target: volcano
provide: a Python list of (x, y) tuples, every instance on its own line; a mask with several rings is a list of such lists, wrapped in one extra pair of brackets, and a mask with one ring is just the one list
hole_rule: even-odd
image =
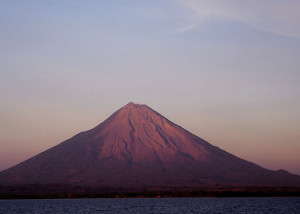
[(129, 103), (117, 111), (102, 123), (90, 130), (82, 132), (67, 140), (23, 162), (0, 173), (0, 185), (53, 184), (67, 184), (96, 187), (126, 187), (130, 188), (137, 187), (182, 186), (211, 186), (216, 185), (231, 186), (300, 186), (300, 176), (291, 174), (284, 170), (272, 171), (237, 157), (209, 143), (170, 121), (152, 109), (145, 105)]

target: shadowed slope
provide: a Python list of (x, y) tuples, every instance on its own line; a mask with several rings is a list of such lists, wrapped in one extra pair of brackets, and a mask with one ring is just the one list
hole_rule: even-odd
[(234, 156), (212, 145), (171, 122), (147, 106), (130, 103), (119, 110), (98, 126), (88, 131), (83, 132), (44, 152), (34, 157), (0, 173), (0, 184), (4, 185), (27, 184), (34, 184), (38, 183), (47, 184), (51, 183), (68, 184), (75, 184), (89, 186), (112, 186), (116, 187), (151, 186), (184, 186), (229, 185), (294, 186), (300, 186), (300, 176), (294, 175), (284, 171), (273, 171), (265, 169), (257, 165)]

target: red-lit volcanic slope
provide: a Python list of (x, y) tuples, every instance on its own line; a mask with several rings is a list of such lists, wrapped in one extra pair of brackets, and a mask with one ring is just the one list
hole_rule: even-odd
[(45, 184), (73, 184), (85, 186), (94, 186), (129, 187), (180, 186), (232, 185), (237, 186), (300, 186), (300, 176), (291, 174), (283, 170), (275, 171), (268, 170), (232, 155), (212, 145), (175, 124), (145, 105), (130, 103), (119, 110), (98, 126), (88, 131), (83, 132), (42, 153), (0, 173), (0, 185)]

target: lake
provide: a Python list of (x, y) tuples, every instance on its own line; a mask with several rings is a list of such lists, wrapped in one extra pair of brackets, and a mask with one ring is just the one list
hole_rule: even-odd
[(88, 199), (42, 199), (20, 200), (0, 200), (0, 213), (48, 213), (56, 213), (54, 214), (67, 213), (144, 213), (142, 214), (151, 213), (257, 213), (300, 213), (300, 198), (275, 198), (270, 197), (266, 198), (124, 198)]

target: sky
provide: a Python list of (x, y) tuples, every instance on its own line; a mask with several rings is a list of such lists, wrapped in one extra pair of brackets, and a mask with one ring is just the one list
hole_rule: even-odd
[(134, 0), (94, 1), (90, 0), (16, 1), (2, 0), (0, 4), (0, 171), (10, 167), (56, 145), (82, 131), (89, 130), (103, 121), (118, 109), (130, 102), (146, 104), (177, 124), (213, 144), (237, 156), (272, 170), (284, 169), (300, 175), (300, 10), (300, 0), (204, 0), (200, 1), (186, 0)]

